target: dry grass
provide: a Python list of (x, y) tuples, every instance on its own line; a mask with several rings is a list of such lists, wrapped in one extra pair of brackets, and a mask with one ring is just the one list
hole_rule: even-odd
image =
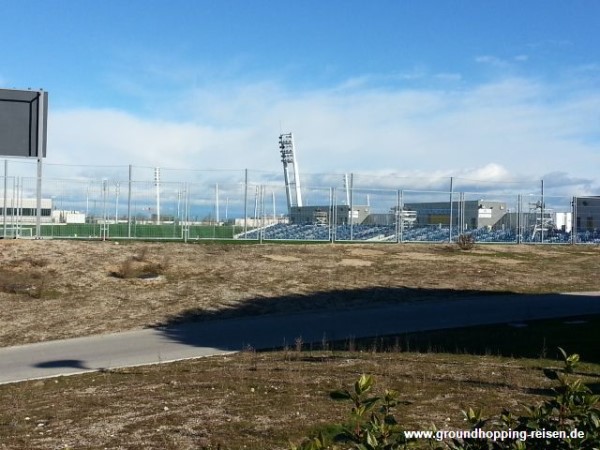
[(0, 267), (0, 293), (15, 294), (30, 298), (38, 299), (42, 297), (51, 297), (57, 294), (47, 288), (49, 278), (55, 275), (55, 269), (45, 269), (49, 263), (45, 258), (35, 259), (31, 257), (26, 257), (21, 259), (5, 262)]
[[(0, 241), (0, 346), (139, 328), (178, 318), (259, 314), (317, 308), (351, 307), (376, 302), (407, 301), (452, 293), (508, 291), (519, 292), (548, 292), (599, 289), (600, 251), (595, 247), (477, 246), (465, 253), (452, 246), (408, 245), (204, 245), (51, 241)], [(496, 414), (503, 406), (518, 411), (519, 404), (540, 401), (550, 386), (541, 369), (558, 363), (549, 361), (446, 354), (313, 351), (299, 338), (289, 350), (261, 354), (250, 348), (235, 355), (0, 386), (0, 449), (84, 448), (89, 449), (288, 449), (288, 440), (297, 441), (316, 427), (345, 418), (348, 405), (333, 403), (328, 396), (329, 391), (350, 385), (361, 372), (375, 375), (379, 389), (396, 388), (410, 405), (400, 409), (398, 417), (407, 428), (424, 429), (434, 423), (440, 428), (463, 429), (460, 410), (470, 406), (483, 408), (485, 414)], [(583, 365), (588, 380), (598, 385), (598, 365)], [(349, 339), (345, 350), (357, 349), (358, 344)]]
[(544, 292), (583, 290), (600, 290), (600, 251), (594, 246), (477, 246), (466, 253), (444, 245), (274, 245), (182, 244), (6, 240), (0, 242), (0, 316), (4, 319), (0, 331), (0, 346), (141, 328), (178, 318), (283, 312), (317, 308), (351, 307), (378, 302), (413, 300), (417, 298), (485, 291)]
[(148, 259), (148, 251), (147, 247), (142, 247), (139, 253), (125, 259), (114, 271), (110, 272), (112, 276), (123, 279), (154, 279), (158, 278), (165, 273), (168, 267), (168, 257), (164, 256), (162, 262), (153, 261)]
[[(399, 409), (398, 416), (407, 429), (426, 429), (434, 422), (439, 428), (462, 429), (461, 409), (480, 406), (487, 415), (498, 414), (503, 406), (518, 412), (520, 404), (538, 402), (551, 386), (542, 373), (542, 366), (558, 363), (541, 360), (514, 360), (491, 357), (400, 353), (297, 352), (257, 353), (249, 350), (236, 355), (53, 379), (0, 386), (0, 448), (173, 449), (287, 449), (289, 440), (297, 442), (315, 428), (347, 417), (348, 405), (331, 401), (327, 394), (332, 390), (347, 387), (362, 373), (371, 373), (377, 380), (377, 389), (393, 388), (399, 390), (402, 400), (411, 403)], [(582, 366), (586, 372), (598, 371), (598, 366)]]

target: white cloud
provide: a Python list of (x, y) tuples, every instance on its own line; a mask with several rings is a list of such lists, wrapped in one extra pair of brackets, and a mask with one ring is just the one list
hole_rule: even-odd
[(461, 74), (457, 73), (440, 73), (435, 75), (435, 79), (445, 82), (458, 82), (462, 80), (463, 78)]
[(510, 68), (514, 66), (518, 63), (526, 63), (529, 59), (529, 55), (523, 54), (519, 54), (514, 56), (505, 58), (501, 58), (496, 56), (490, 55), (482, 55), (475, 58), (475, 62), (492, 67), (498, 69), (506, 69)]
[(488, 182), (502, 182), (511, 179), (512, 174), (504, 167), (495, 163), (491, 163), (481, 167), (470, 170), (465, 173), (460, 175), (465, 178), (471, 178), (475, 180), (483, 181)]
[(506, 60), (490, 55), (482, 55), (475, 58), (475, 62), (482, 64), (487, 64), (496, 67), (503, 68), (508, 66), (509, 64)]
[[(173, 168), (216, 169), (258, 169), (277, 174), (282, 171), (276, 142), (279, 131), (294, 131), (298, 150), (299, 166), (302, 173), (373, 173), (375, 181), (387, 173), (391, 176), (436, 179), (453, 176), (490, 183), (519, 180), (538, 180), (545, 175), (562, 171), (560, 185), (574, 191), (589, 193), (598, 183), (596, 169), (600, 162), (600, 144), (596, 130), (600, 91), (564, 92), (552, 85), (529, 79), (509, 78), (476, 86), (447, 89), (365, 88), (360, 80), (350, 81), (340, 88), (293, 92), (274, 82), (234, 85), (216, 85), (209, 89), (194, 89), (181, 94), (178, 101), (163, 105), (155, 118), (147, 118), (116, 110), (75, 109), (51, 111), (48, 162), (61, 164), (161, 166)], [(185, 122), (172, 118), (186, 117)]]

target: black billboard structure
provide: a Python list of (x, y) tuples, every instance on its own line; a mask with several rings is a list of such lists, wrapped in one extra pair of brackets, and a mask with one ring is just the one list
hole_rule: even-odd
[[(36, 237), (41, 237), (42, 160), (46, 155), (47, 133), (48, 93), (42, 90), (30, 90), (0, 89), (0, 156), (36, 158), (38, 162), (37, 167), (37, 194)], [(6, 238), (6, 219), (8, 163), (5, 159), (4, 178), (4, 235)]]

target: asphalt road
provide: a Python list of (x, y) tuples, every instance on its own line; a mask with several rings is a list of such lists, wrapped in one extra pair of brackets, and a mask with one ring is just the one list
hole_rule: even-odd
[(250, 346), (256, 349), (261, 349), (294, 345), (296, 338), (301, 337), (304, 342), (319, 342), (324, 338), (330, 341), (352, 337), (380, 336), (401, 333), (477, 325), (592, 314), (600, 314), (600, 292), (588, 293), (536, 295), (492, 295), (449, 300), (425, 301), (352, 310), (322, 311), (289, 315), (277, 315), (188, 323), (161, 329), (150, 329), (25, 345), (0, 349), (0, 384), (130, 366), (153, 364), (234, 352)]

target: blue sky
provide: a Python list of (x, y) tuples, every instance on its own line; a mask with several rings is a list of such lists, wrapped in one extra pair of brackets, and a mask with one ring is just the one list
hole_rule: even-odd
[(600, 1), (294, 1), (136, 1), (26, 1), (1, 0), (0, 88), (44, 88), (50, 95), (48, 164), (156, 166), (178, 168), (261, 169), (280, 172), (277, 137), (282, 130), (295, 133), (301, 173), (364, 173), (402, 177), (455, 177), (492, 182), (544, 179), (550, 189), (571, 194), (600, 194)]

